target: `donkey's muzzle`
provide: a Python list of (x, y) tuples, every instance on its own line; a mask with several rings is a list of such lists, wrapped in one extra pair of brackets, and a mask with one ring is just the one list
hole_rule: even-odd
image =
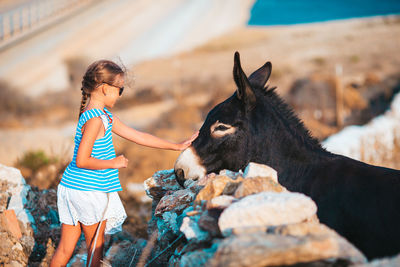
[(205, 167), (200, 164), (201, 160), (194, 149), (195, 148), (189, 147), (182, 152), (175, 163), (174, 167), (176, 179), (181, 186), (185, 186), (184, 185), (185, 180), (189, 179), (196, 180), (206, 175), (206, 171)]
[(185, 178), (183, 169), (179, 168), (177, 169), (175, 169), (175, 176), (178, 183), (183, 187), (184, 187)]

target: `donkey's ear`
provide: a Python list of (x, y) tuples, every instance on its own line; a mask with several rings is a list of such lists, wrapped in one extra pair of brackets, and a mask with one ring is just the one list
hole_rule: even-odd
[(243, 72), (240, 61), (240, 56), (238, 52), (235, 52), (234, 59), (234, 63), (233, 74), (235, 82), (238, 88), (237, 91), (237, 96), (239, 100), (243, 101), (247, 108), (251, 109), (255, 106), (256, 100), (256, 98), (252, 88), (251, 87), (250, 83), (245, 73)]
[(266, 83), (271, 75), (272, 65), (270, 62), (266, 62), (264, 65), (250, 75), (249, 80), (250, 84), (255, 88), (264, 88)]

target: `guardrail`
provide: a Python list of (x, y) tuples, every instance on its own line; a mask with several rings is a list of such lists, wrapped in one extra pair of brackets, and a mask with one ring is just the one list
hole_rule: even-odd
[(89, 3), (96, 2), (95, 0), (30, 0), (3, 10), (0, 9), (0, 50), (36, 31), (41, 29), (46, 26), (50, 25), (71, 14), (86, 7)]

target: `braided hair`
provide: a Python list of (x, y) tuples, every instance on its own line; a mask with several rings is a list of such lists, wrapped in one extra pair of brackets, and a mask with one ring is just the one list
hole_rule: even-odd
[(103, 83), (113, 84), (115, 80), (117, 75), (124, 75), (125, 71), (117, 64), (109, 60), (98, 60), (89, 65), (83, 77), (81, 90), (82, 92), (82, 98), (80, 107), (79, 118), (87, 105), (87, 101), (94, 89)]

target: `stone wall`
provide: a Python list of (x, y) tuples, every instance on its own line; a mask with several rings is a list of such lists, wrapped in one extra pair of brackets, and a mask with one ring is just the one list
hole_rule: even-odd
[[(262, 266), (369, 266), (367, 259), (360, 251), (333, 230), (320, 223), (316, 215), (317, 206), (310, 198), (302, 194), (290, 192), (278, 183), (276, 172), (268, 166), (250, 163), (244, 172), (223, 171), (218, 174), (210, 174), (198, 181), (186, 180), (184, 189), (176, 182), (173, 170), (167, 170), (158, 172), (144, 182), (147, 194), (153, 199), (152, 219), (149, 223), (149, 232), (157, 236), (152, 253), (147, 260), (147, 266)], [(393, 267), (399, 261), (400, 257), (387, 260)], [(376, 263), (372, 266), (379, 266), (380, 262)]]

